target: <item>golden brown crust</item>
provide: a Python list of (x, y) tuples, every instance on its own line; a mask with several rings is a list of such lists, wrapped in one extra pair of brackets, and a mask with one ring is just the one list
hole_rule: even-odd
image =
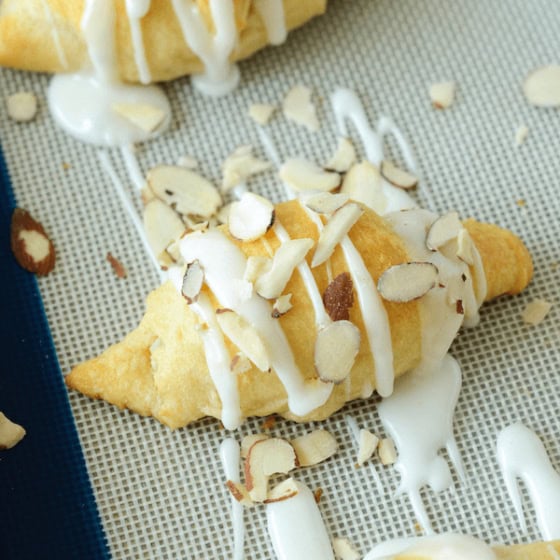
[(557, 560), (560, 549), (560, 540), (556, 540), (549, 542), (537, 542), (533, 543), (508, 546), (494, 546), (493, 549), (496, 555), (499, 560)]
[[(80, 28), (80, 22), (86, 0), (4, 0), (0, 6), (0, 65), (33, 71), (52, 72), (77, 71), (84, 67), (88, 59), (86, 46)], [(202, 71), (201, 63), (186, 44), (170, 0), (152, 0), (152, 7), (141, 23), (146, 56), (153, 81), (163, 81)], [(233, 61), (244, 59), (268, 44), (268, 39), (263, 22), (252, 0), (234, 0), (239, 39), (238, 45), (232, 56)], [(117, 13), (116, 46), (121, 77), (130, 82), (138, 81), (138, 70), (135, 63), (129, 24), (125, 9), (125, 0), (115, 0)], [(284, 0), (284, 6), (287, 29), (293, 29), (300, 26), (313, 17), (324, 13), (327, 0)], [(208, 8), (208, 0), (197, 0), (208, 25), (212, 30), (212, 23)], [(61, 62), (54, 39), (56, 33), (67, 62), (66, 68)], [(54, 30), (50, 20), (45, 14), (45, 4), (50, 8)]]
[[(121, 343), (114, 345), (99, 357), (77, 366), (66, 378), (68, 386), (95, 398), (102, 398), (121, 407), (127, 407), (145, 415), (151, 415), (172, 428), (181, 427), (203, 416), (220, 417), (221, 403), (210, 377), (197, 329), (197, 321), (193, 312), (169, 282), (148, 295), (146, 313), (139, 326)], [(351, 373), (349, 383), (336, 386), (328, 402), (304, 418), (295, 418), (288, 410), (285, 390), (274, 373), (262, 373), (254, 368), (237, 376), (243, 416), (263, 416), (275, 413), (297, 420), (319, 420), (327, 417), (350, 400), (358, 398), (367, 379), (374, 383), (374, 367), (366, 336), (362, 336), (361, 348)], [(509, 232), (488, 225), (471, 223), (467, 226), (485, 239), (493, 238), (493, 244), (483, 243), (479, 247), (484, 264), (494, 262), (498, 257), (507, 261), (524, 256), (515, 266), (501, 269), (491, 266), (486, 270), (489, 293), (512, 292), (521, 288), (518, 277), (529, 278), (532, 266), (529, 254), (521, 249), (522, 243)], [(375, 282), (388, 267), (409, 260), (402, 242), (382, 218), (367, 209), (362, 217), (351, 230), (350, 235)], [(292, 293), (293, 308), (279, 319), (291, 345), (298, 364), (306, 379), (316, 377), (313, 355), (315, 332), (314, 314), (300, 275), (294, 274), (283, 293)], [(421, 328), (418, 301), (405, 303), (385, 303), (391, 328), (396, 376), (415, 367), (421, 354)], [(276, 206), (276, 215), (292, 238), (317, 237), (317, 230), (298, 203), (290, 202)], [(252, 243), (237, 243), (247, 255), (266, 255), (265, 244), (260, 240)], [(333, 277), (347, 270), (341, 250), (337, 248), (331, 259)], [(321, 265), (313, 270), (319, 289), (323, 292), (328, 284), (326, 265)], [(356, 302), (350, 312), (350, 320), (365, 332), (359, 307)], [(274, 248), (279, 243), (272, 231), (266, 237), (267, 243)], [(232, 356), (239, 350), (228, 343)], [(157, 348), (151, 347), (158, 338), (161, 342)], [(156, 363), (152, 368), (151, 353)]]

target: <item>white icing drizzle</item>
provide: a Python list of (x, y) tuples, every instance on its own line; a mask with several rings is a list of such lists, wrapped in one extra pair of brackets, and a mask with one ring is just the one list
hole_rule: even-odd
[(268, 39), (272, 45), (278, 45), (282, 43), (286, 40), (287, 34), (283, 2), (283, 0), (255, 0), (255, 6), (261, 17), (266, 28)]
[(523, 531), (527, 530), (518, 486), (516, 478), (520, 478), (526, 485), (536, 514), (538, 526), (543, 540), (549, 540), (560, 539), (560, 474), (556, 471), (551, 463), (543, 444), (535, 433), (520, 423), (515, 423), (503, 429), (498, 436), (497, 443), (497, 451), (498, 461), (511, 499)]
[[(349, 415), (345, 415), (345, 420), (356, 445), (359, 445), (360, 437), (360, 429), (357, 422), (353, 416)], [(375, 466), (371, 460), (368, 464), (371, 471), (378, 490), (381, 493), (383, 493), (384, 489), (379, 475)]]
[(365, 556), (364, 560), (393, 560), (403, 553), (407, 556), (427, 558), (431, 560), (496, 560), (496, 556), (492, 549), (482, 541), (471, 536), (449, 533), (427, 537), (404, 538), (391, 540), (376, 546)]
[(52, 10), (48, 1), (49, 0), (42, 0), (42, 4), (45, 17), (47, 19), (51, 32), (51, 36), (56, 49), (58, 58), (61, 65), (64, 69), (68, 68), (68, 61), (65, 53), (62, 46), (58, 29), (54, 21)]
[(146, 186), (146, 180), (135, 155), (135, 150), (133, 145), (130, 144), (121, 146), (121, 152), (129, 177), (133, 184), (139, 192)]
[[(236, 483), (240, 482), (239, 468), (240, 460), (240, 446), (234, 438), (227, 438), (220, 444), (220, 455), (226, 479)], [(233, 549), (232, 560), (243, 560), (244, 557), (243, 552), (245, 535), (244, 518), (244, 506), (232, 496), (231, 499), (231, 508), (232, 522), (234, 534), (234, 545)]]
[(204, 269), (206, 282), (222, 306), (232, 309), (252, 325), (260, 335), (269, 354), (271, 364), (287, 392), (289, 409), (295, 415), (304, 416), (325, 403), (333, 390), (333, 385), (324, 383), (317, 379), (305, 380), (297, 366), (289, 343), (278, 321), (271, 317), (271, 306), (266, 300), (254, 294), (249, 298), (243, 296), (238, 288), (241, 284), (246, 266), (246, 256), (224, 234), (217, 230), (212, 230), (205, 232), (195, 232), (184, 237), (180, 243), (180, 251), (186, 263), (198, 259)]
[(239, 68), (230, 62), (229, 58), (235, 47), (238, 38), (233, 0), (208, 0), (214, 25), (216, 31), (214, 35), (210, 33), (196, 3), (192, 0), (172, 0), (172, 4), (180, 25), (185, 42), (204, 64), (205, 70), (203, 74), (193, 76), (192, 80), (195, 87), (204, 94), (215, 96), (223, 95), (233, 90), (239, 82)]
[(402, 477), (397, 493), (407, 493), (411, 501), (418, 522), (428, 534), (434, 533), (420, 495), (420, 489), (427, 484), (437, 493), (452, 486), (452, 479), (449, 467), (444, 459), (437, 452), (445, 447), (459, 477), (463, 481), (465, 477), (464, 469), (453, 434), (453, 417), (461, 386), (461, 369), (456, 360), (447, 354), (438, 366), (427, 370), (415, 370), (398, 380), (393, 394), (382, 401), (378, 408), (379, 414), (385, 428), (393, 439), (398, 450), (397, 470)]
[(126, 0), (126, 8), (130, 26), (132, 42), (134, 53), (135, 62), (138, 70), (141, 83), (148, 84), (151, 82), (151, 76), (147, 62), (140, 21), (149, 11), (151, 4), (151, 0)]
[(328, 533), (313, 494), (309, 488), (301, 482), (297, 482), (298, 494), (290, 499), (273, 503), (267, 504), (266, 508), (267, 514), (268, 530), (276, 556), (278, 560), (335, 560)]

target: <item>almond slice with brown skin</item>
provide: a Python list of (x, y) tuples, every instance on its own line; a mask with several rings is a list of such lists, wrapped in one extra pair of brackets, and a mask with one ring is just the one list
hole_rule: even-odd
[(252, 325), (239, 315), (233, 311), (228, 309), (219, 309), (216, 314), (217, 320), (221, 329), (224, 333), (247, 357), (258, 369), (265, 372), (270, 369), (270, 365), (268, 353), (262, 340), (256, 329)]
[(250, 496), (248, 491), (244, 485), (238, 482), (234, 482), (230, 480), (226, 480), (226, 487), (230, 493), (233, 498), (238, 502), (247, 507), (253, 506), (254, 504)]
[(429, 250), (433, 251), (437, 250), (448, 242), (458, 237), (459, 233), (463, 227), (457, 212), (450, 212), (443, 215), (433, 222), (427, 234), (426, 241), (426, 245)]
[(332, 323), (320, 330), (317, 335), (314, 352), (314, 362), (317, 373), (322, 381), (338, 384), (343, 382), (350, 373), (359, 350), (361, 337), (359, 328), (349, 321), (341, 320)]
[(379, 442), (379, 438), (368, 430), (366, 429), (361, 429), (359, 433), (359, 439), (358, 443), (359, 447), (357, 460), (357, 464), (361, 466), (371, 458), (375, 452), (378, 446)]
[(258, 294), (267, 299), (277, 299), (282, 293), (292, 275), (294, 270), (303, 260), (310, 249), (313, 245), (313, 240), (308, 238), (302, 238), (289, 240), (281, 244), (279, 248), (275, 252), (270, 270), (259, 276), (255, 282), (255, 289)]
[(268, 481), (271, 476), (275, 474), (286, 474), (298, 466), (295, 451), (288, 441), (278, 438), (269, 438), (257, 442), (249, 449), (247, 457), (245, 461), (245, 473), (246, 487), (252, 500), (256, 502), (262, 502), (267, 499), (268, 489)]
[(324, 170), (308, 160), (300, 158), (292, 158), (285, 161), (280, 168), (279, 173), (280, 179), (296, 192), (307, 191), (318, 191), (327, 192), (335, 189), (341, 184), (341, 178), (338, 173)]
[(526, 78), (523, 84), (523, 92), (528, 102), (532, 105), (540, 107), (556, 107), (560, 106), (560, 65), (549, 65), (537, 69), (530, 73)]
[(279, 484), (269, 491), (267, 497), (264, 501), (265, 504), (273, 503), (287, 500), (297, 495), (299, 491), (295, 480), (290, 477)]
[(395, 187), (407, 190), (415, 188), (418, 183), (418, 178), (414, 175), (401, 169), (389, 161), (383, 161), (380, 170), (382, 177)]
[(229, 155), (223, 163), (222, 168), (223, 177), (221, 188), (222, 193), (226, 193), (235, 187), (244, 182), (251, 176), (262, 172), (269, 169), (273, 165), (269, 162), (261, 160), (252, 155), (252, 146), (244, 146), (239, 148)]
[(382, 190), (382, 180), (380, 172), (374, 165), (367, 161), (363, 161), (352, 166), (344, 178), (340, 192), (347, 195), (353, 200), (361, 203), (377, 212), (379, 214), (384, 214), (388, 203), (387, 198)]
[(242, 458), (246, 458), (250, 449), (256, 442), (271, 438), (267, 434), (259, 433), (257, 434), (250, 434), (244, 437), (241, 442), (241, 448), (240, 452)]
[(349, 200), (349, 196), (347, 194), (341, 193), (332, 194), (328, 192), (323, 192), (319, 193), (310, 193), (306, 196), (302, 195), (302, 200), (307, 207), (314, 212), (320, 214), (331, 214), (343, 206)]
[(335, 171), (339, 173), (347, 172), (356, 161), (356, 152), (354, 147), (350, 140), (344, 136), (339, 139), (336, 151), (325, 166), (325, 169)]
[(475, 246), (473, 241), (469, 233), (465, 228), (461, 228), (457, 237), (457, 249), (456, 256), (465, 263), (470, 266), (474, 266), (474, 256)]
[(0, 414), (0, 450), (5, 450), (13, 447), (27, 434), (24, 428), (8, 419), (1, 411)]
[(181, 293), (189, 305), (197, 301), (203, 285), (204, 279), (204, 271), (198, 260), (196, 260), (187, 264), (187, 265), (182, 284)]
[(323, 301), (326, 310), (332, 321), (349, 320), (349, 310), (353, 305), (353, 283), (349, 273), (345, 272), (338, 275), (327, 287), (323, 295)]
[(148, 186), (158, 198), (173, 208), (180, 214), (187, 216), (197, 216), (204, 219), (211, 218), (222, 204), (222, 199), (217, 189), (206, 179), (197, 173), (184, 167), (168, 165), (161, 165), (151, 169), (147, 175)]
[(291, 294), (286, 294), (279, 297), (275, 302), (273, 306), (273, 309), (271, 314), (273, 318), (278, 318), (285, 314), (292, 308), (291, 299)]
[(384, 272), (379, 279), (378, 284), (378, 290), (381, 296), (387, 301), (400, 302), (407, 302), (420, 298), (429, 291), (436, 285), (438, 277), (438, 270), (436, 266), (431, 263), (421, 262), (412, 262), (396, 265), (391, 267)]
[(273, 204), (266, 198), (246, 191), (238, 201), (232, 203), (229, 213), (228, 220), (229, 231), (233, 237), (242, 241), (253, 241), (264, 235), (273, 225), (275, 216)]
[(334, 455), (338, 449), (338, 443), (331, 433), (323, 429), (319, 429), (294, 439), (290, 442), (295, 451), (298, 461), (300, 467), (312, 466), (321, 463)]
[(312, 261), (311, 266), (314, 267), (321, 265), (331, 256), (335, 248), (358, 220), (364, 212), (361, 206), (353, 202), (349, 202), (334, 213), (321, 232)]

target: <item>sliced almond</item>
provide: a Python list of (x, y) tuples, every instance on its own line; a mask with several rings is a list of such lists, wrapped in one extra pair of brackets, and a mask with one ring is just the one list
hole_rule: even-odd
[(219, 209), (216, 215), (216, 218), (219, 224), (227, 224), (227, 223), (229, 219), (229, 213), (230, 213), (233, 202), (226, 204)]
[(448, 242), (458, 237), (459, 233), (463, 227), (457, 212), (449, 212), (434, 221), (427, 234), (426, 241), (426, 245), (429, 250), (433, 251), (437, 250)]
[(515, 133), (515, 142), (516, 146), (518, 146), (522, 145), (525, 141), (529, 133), (529, 130), (527, 126), (523, 125), (522, 125), (517, 128), (517, 129)]
[(248, 145), (248, 150), (245, 146), (235, 151), (227, 157), (222, 166), (222, 170), (223, 176), (221, 188), (223, 193), (227, 193), (235, 187), (244, 182), (251, 176), (262, 172), (269, 169), (272, 165), (271, 163), (257, 158), (252, 155), (252, 147)]
[(474, 263), (475, 245), (469, 233), (465, 228), (461, 228), (457, 237), (457, 249), (456, 256), (468, 265), (473, 267)]
[(230, 369), (234, 375), (239, 375), (246, 372), (250, 370), (252, 366), (250, 360), (243, 353), (239, 352), (233, 356), (230, 365)]
[(345, 538), (334, 538), (332, 543), (334, 552), (337, 560), (360, 560), (361, 556), (351, 543)]
[(437, 109), (446, 109), (452, 105), (455, 97), (456, 87), (456, 83), (452, 81), (434, 83), (430, 88), (429, 92), (432, 105)]
[(395, 463), (397, 459), (397, 454), (394, 442), (391, 438), (384, 438), (379, 442), (378, 449), (378, 454), (382, 464), (385, 465), (390, 465)]
[(364, 212), (361, 206), (353, 202), (349, 202), (334, 213), (321, 232), (312, 261), (311, 266), (314, 267), (318, 266), (325, 262), (332, 254), (335, 248), (358, 220)]
[(106, 260), (108, 261), (112, 268), (114, 273), (119, 279), (123, 279), (127, 277), (127, 273), (126, 269), (122, 263), (115, 257), (109, 252), (108, 252), (106, 256)]
[(189, 305), (197, 301), (203, 285), (204, 279), (204, 271), (198, 260), (196, 260), (187, 264), (185, 273), (183, 277), (181, 292), (181, 294), (185, 299)]
[(400, 302), (407, 302), (420, 298), (429, 291), (436, 285), (438, 277), (438, 270), (436, 266), (430, 263), (420, 262), (411, 262), (393, 266), (386, 270), (379, 279), (378, 284), (378, 290), (381, 296), (387, 301)]
[(251, 434), (244, 437), (241, 442), (241, 457), (246, 458), (250, 449), (256, 442), (264, 440), (270, 437), (266, 434), (258, 433), (260, 434)]
[(302, 198), (302, 200), (307, 207), (318, 214), (331, 214), (340, 208), (349, 200), (349, 195), (342, 193), (332, 194), (328, 192), (320, 192), (322, 193), (311, 194)]
[(264, 501), (265, 504), (278, 502), (287, 500), (297, 495), (299, 491), (296, 481), (290, 477), (279, 484), (269, 491), (267, 497)]
[(339, 448), (336, 440), (332, 434), (325, 430), (319, 429), (294, 439), (290, 442), (295, 451), (298, 461), (300, 467), (312, 466), (320, 463), (326, 460), (335, 454)]
[(231, 310), (221, 310), (216, 316), (221, 329), (224, 333), (249, 359), (260, 371), (269, 371), (270, 365), (268, 353), (260, 336), (254, 327), (239, 315)]
[(267, 299), (276, 299), (281, 295), (292, 275), (294, 270), (304, 259), (307, 253), (313, 245), (313, 239), (302, 238), (285, 241), (275, 252), (270, 270), (259, 276), (255, 282), (255, 289), (258, 294)]
[(197, 159), (192, 156), (188, 155), (183, 155), (177, 159), (177, 165), (192, 170), (196, 169), (199, 167), (199, 163)]
[(382, 179), (379, 169), (367, 161), (353, 165), (344, 178), (342, 185), (341, 192), (347, 195), (353, 200), (361, 203), (379, 214), (383, 214), (387, 207), (388, 201), (382, 189)]
[(267, 124), (270, 120), (272, 116), (276, 109), (275, 105), (267, 104), (262, 104), (259, 103), (250, 105), (248, 112), (249, 116), (258, 124), (263, 126)]
[(10, 233), (10, 238), (11, 248), (15, 258), (18, 263), (22, 268), (38, 275), (48, 275), (54, 268), (56, 259), (56, 255), (54, 245), (50, 239), (41, 223), (34, 219), (28, 211), (17, 207), (13, 212), (11, 220)]
[(348, 138), (344, 137), (339, 138), (339, 139), (336, 151), (325, 166), (326, 169), (335, 171), (339, 173), (347, 172), (356, 161), (356, 152), (354, 147)]
[(276, 299), (274, 303), (272, 312), (271, 314), (273, 318), (278, 318), (285, 314), (292, 308), (291, 299), (292, 294), (285, 294)]
[(360, 331), (352, 322), (341, 320), (330, 324), (318, 332), (314, 352), (314, 364), (320, 379), (326, 382), (332, 382), (336, 384), (343, 382), (349, 375), (359, 351), (361, 338)]
[(252, 256), (248, 257), (243, 279), (248, 282), (255, 283), (258, 278), (270, 270), (272, 266), (272, 261), (270, 258), (262, 256)]
[(331, 191), (337, 188), (341, 182), (341, 178), (338, 173), (330, 171), (326, 171), (308, 160), (300, 158), (292, 158), (284, 162), (279, 171), (279, 175), (282, 181), (288, 185), (294, 192), (311, 191)]
[(147, 175), (148, 185), (158, 198), (174, 208), (179, 213), (186, 216), (197, 216), (203, 219), (208, 218), (215, 214), (222, 203), (220, 194), (208, 180), (193, 171), (180, 166), (160, 165), (150, 170)]
[(146, 132), (153, 132), (162, 124), (166, 117), (166, 113), (160, 108), (152, 105), (140, 103), (116, 103), (112, 105), (113, 111), (131, 123), (138, 128)]
[(14, 447), (26, 434), (25, 428), (11, 421), (0, 411), (0, 450), (5, 450)]
[(549, 312), (553, 304), (543, 299), (535, 299), (526, 306), (522, 314), (522, 318), (525, 323), (535, 326), (541, 323)]
[(37, 112), (37, 105), (38, 105), (36, 96), (30, 92), (18, 92), (7, 97), (6, 101), (8, 114), (10, 118), (17, 122), (29, 122), (34, 118)]
[(401, 169), (389, 161), (385, 160), (381, 165), (380, 172), (384, 179), (396, 187), (406, 190), (412, 189), (416, 187), (418, 183), (418, 178), (414, 175)]
[(327, 287), (323, 295), (323, 301), (326, 310), (332, 321), (349, 320), (349, 310), (353, 305), (353, 283), (349, 274), (345, 272), (338, 275)]
[(226, 487), (229, 491), (233, 498), (238, 502), (245, 506), (250, 507), (254, 504), (250, 496), (248, 491), (244, 485), (238, 482), (234, 482), (230, 480), (226, 480)]
[(265, 198), (250, 192), (246, 192), (242, 196), (240, 200), (232, 203), (229, 213), (228, 224), (229, 230), (232, 236), (242, 241), (253, 241), (264, 235), (273, 226), (275, 213), (273, 204)]
[(314, 105), (311, 98), (312, 94), (311, 89), (301, 85), (292, 88), (284, 98), (282, 107), (285, 118), (305, 127), (312, 132), (319, 130), (319, 123)]
[(262, 502), (267, 499), (268, 489), (268, 479), (275, 474), (286, 474), (298, 466), (295, 451), (288, 441), (278, 438), (270, 438), (264, 440), (258, 441), (249, 449), (247, 457), (245, 461), (245, 474), (246, 486), (252, 500), (256, 502)]
[(379, 438), (368, 430), (366, 429), (361, 429), (359, 433), (359, 439), (358, 443), (359, 447), (357, 460), (357, 464), (361, 466), (367, 462), (371, 458), (375, 452), (378, 446), (379, 442)]
[(528, 102), (532, 105), (542, 107), (555, 107), (560, 106), (560, 65), (549, 65), (540, 68), (530, 73), (526, 78), (523, 84), (523, 92)]
[(156, 198), (147, 204), (144, 209), (143, 218), (145, 232), (149, 244), (155, 257), (162, 266), (169, 266), (173, 262), (166, 250), (170, 244), (181, 237), (185, 231), (185, 226), (179, 217), (167, 204)]

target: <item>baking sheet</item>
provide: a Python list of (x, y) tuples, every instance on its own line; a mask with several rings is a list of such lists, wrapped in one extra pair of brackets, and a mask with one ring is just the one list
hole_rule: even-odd
[[(189, 153), (200, 159), (203, 173), (218, 182), (222, 159), (239, 144), (260, 145), (255, 126), (245, 114), (251, 102), (279, 102), (292, 85), (302, 83), (315, 89), (322, 126), (315, 135), (277, 116), (269, 127), (283, 157), (301, 155), (324, 162), (337, 142), (328, 96), (339, 85), (357, 90), (373, 122), (382, 114), (391, 116), (408, 137), (416, 153), (422, 177), (419, 198), (439, 211), (451, 209), (511, 228), (525, 240), (535, 260), (535, 280), (522, 296), (502, 299), (485, 307), (480, 327), (462, 333), (452, 350), (463, 366), (464, 384), (455, 419), (455, 432), (468, 474), (468, 483), (437, 495), (425, 490), (424, 496), (435, 530), (469, 532), (489, 542), (520, 542), (539, 538), (534, 518), (528, 509), (528, 534), (521, 533), (494, 458), (497, 431), (514, 420), (522, 420), (542, 437), (554, 465), (560, 469), (560, 366), (558, 305), (539, 327), (523, 325), (519, 313), (535, 296), (559, 302), (560, 174), (559, 111), (530, 108), (521, 95), (521, 80), (532, 68), (557, 61), (560, 50), (560, 7), (545, 0), (455, 1), (433, 0), (331, 0), (327, 14), (294, 33), (283, 47), (267, 49), (241, 65), (242, 83), (236, 92), (219, 100), (199, 96), (183, 78), (165, 86), (175, 114), (171, 130), (160, 139), (140, 147), (138, 155), (143, 170)], [(3, 96), (21, 89), (34, 91), (42, 102), (37, 120), (24, 126), (8, 121), (4, 108), (0, 113), (2, 144), (18, 203), (36, 215), (54, 238), (59, 256), (55, 272), (39, 283), (62, 371), (67, 372), (73, 364), (95, 355), (132, 329), (141, 317), (146, 294), (159, 280), (109, 181), (100, 166), (96, 149), (76, 142), (54, 127), (44, 103), (48, 77), (3, 70), (1, 75)], [(210, 419), (174, 433), (155, 422), (72, 393), (70, 401), (107, 538), (114, 558), (230, 558), (232, 549), (229, 501), (217, 452), (225, 433)], [(324, 464), (296, 473), (310, 488), (324, 488), (320, 508), (332, 536), (347, 536), (362, 553), (384, 538), (416, 535), (415, 518), (406, 498), (392, 496), (399, 479), (392, 468), (378, 468), (385, 491), (379, 494), (368, 467), (354, 469), (355, 449), (342, 416), (351, 412), (361, 425), (382, 434), (374, 400), (352, 404), (321, 425), (335, 434), (341, 445), (338, 455)], [(246, 559), (273, 557), (262, 507), (246, 511)], [(455, 105), (446, 112), (431, 110), (427, 93), (431, 82), (455, 79), (459, 88)], [(279, 184), (270, 173), (250, 183), (254, 190), (278, 198)], [(104, 257), (109, 250), (124, 263), (129, 273), (127, 280), (117, 280)], [(287, 438), (313, 427), (279, 421), (270, 432)], [(119, 152), (110, 152), (114, 166), (127, 187), (129, 183)], [(514, 146), (515, 130), (524, 123), (530, 130), (524, 146)], [(260, 421), (248, 421), (238, 436), (259, 430)]]

